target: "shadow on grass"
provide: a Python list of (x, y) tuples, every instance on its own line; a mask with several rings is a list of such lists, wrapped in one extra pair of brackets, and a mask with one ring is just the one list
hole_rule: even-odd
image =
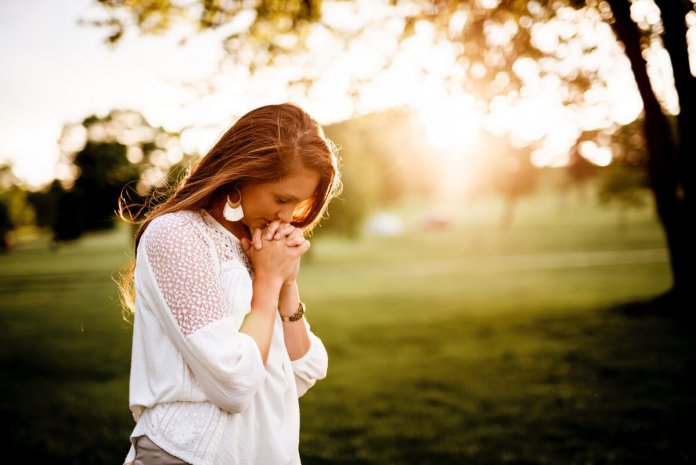
[(531, 463), (658, 464), (681, 464), (696, 463), (696, 427), (693, 420), (696, 410), (696, 384), (693, 374), (696, 369), (696, 352), (694, 318), (683, 298), (667, 293), (648, 300), (629, 302), (587, 313), (546, 319), (538, 322), (538, 328), (549, 340), (566, 341), (567, 347), (556, 354), (556, 368), (548, 367), (546, 372), (559, 388), (560, 395), (548, 396), (546, 419), (537, 419), (528, 424), (532, 431), (546, 431), (541, 435), (531, 434), (541, 451), (551, 446), (557, 452), (565, 451), (551, 461), (527, 456)]
[(345, 356), (351, 358), (350, 364), (335, 360), (332, 376), (303, 402), (302, 464), (502, 464), (696, 464), (696, 407), (694, 374), (696, 355), (692, 327), (679, 320), (646, 315), (642, 318), (628, 318), (621, 310), (624, 305), (614, 307), (550, 313), (465, 317), (397, 327), (363, 327), (360, 333), (338, 345), (352, 348)]
[(673, 319), (681, 320), (687, 323), (696, 323), (696, 298), (685, 293), (683, 294), (678, 293), (673, 290), (671, 290), (652, 298), (636, 301), (632, 301), (617, 305), (612, 310), (616, 312), (630, 317), (651, 316), (655, 316)]

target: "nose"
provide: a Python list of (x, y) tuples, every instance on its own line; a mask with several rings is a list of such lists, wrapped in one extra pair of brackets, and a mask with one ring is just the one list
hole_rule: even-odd
[(288, 206), (278, 211), (277, 215), (278, 219), (286, 223), (290, 223), (291, 222), (293, 218), (294, 206), (292, 205), (288, 205)]

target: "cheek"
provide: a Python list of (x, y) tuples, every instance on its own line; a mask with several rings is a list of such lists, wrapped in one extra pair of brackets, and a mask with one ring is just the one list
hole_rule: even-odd
[(270, 214), (274, 214), (278, 209), (276, 203), (273, 199), (266, 199), (263, 203), (261, 207), (265, 213)]
[(249, 203), (249, 215), (256, 217), (262, 217), (272, 219), (271, 216), (275, 211), (274, 206), (274, 202), (268, 199), (262, 198), (256, 198), (255, 201)]

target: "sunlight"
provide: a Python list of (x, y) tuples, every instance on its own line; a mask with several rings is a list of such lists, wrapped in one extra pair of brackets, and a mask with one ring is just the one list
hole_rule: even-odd
[(438, 188), (440, 195), (444, 198), (458, 198), (471, 186), (478, 171), (476, 167), (477, 157), (480, 153), (477, 146), (481, 142), (480, 138), (483, 118), (481, 112), (477, 110), (475, 97), (468, 94), (447, 98), (425, 104), (419, 108), (417, 118), (424, 127), (430, 143), (441, 156), (439, 160), (433, 162), (439, 167), (440, 173)]
[(690, 59), (690, 67), (692, 75), (696, 77), (696, 11), (692, 11), (687, 14), (686, 18), (688, 27), (687, 36), (687, 41)]
[(594, 141), (585, 141), (580, 144), (579, 150), (581, 155), (588, 160), (598, 166), (607, 166), (611, 163), (613, 156), (611, 149), (609, 147), (597, 145)]
[[(9, 110), (0, 115), (0, 160), (11, 160), (17, 176), (36, 187), (52, 179), (60, 153), (55, 143), (65, 122), (76, 122), (91, 114), (104, 114), (111, 108), (133, 108), (141, 112), (151, 124), (182, 133), (183, 150), (205, 154), (232, 120), (256, 106), (290, 100), (303, 106), (324, 125), (394, 107), (415, 108), (433, 146), (450, 160), (467, 156), (480, 135), (482, 124), (491, 134), (508, 137), (515, 146), (531, 146), (538, 166), (564, 164), (577, 133), (635, 121), (643, 109), (630, 65), (609, 24), (596, 8), (561, 8), (556, 17), (542, 22), (540, 2), (526, 2), (530, 16), (486, 22), (483, 32), (491, 45), (506, 47), (519, 27), (530, 27), (531, 40), (547, 57), (518, 56), (509, 72), (489, 75), (485, 60), (457, 61), (463, 44), (443, 38), (431, 21), (414, 21), (412, 35), (400, 37), (417, 2), (391, 2), (387, 0), (327, 1), (322, 5), (323, 20), (310, 30), (305, 53), (278, 59), (276, 67), (251, 74), (245, 63), (219, 62), (224, 52), (219, 46), (221, 37), (247, 29), (252, 17), (250, 12), (240, 14), (227, 26), (195, 36), (178, 45), (186, 30), (176, 28), (158, 37), (127, 36), (118, 48), (105, 54), (100, 30), (73, 27), (75, 18), (84, 14), (84, 0), (73, 0), (49, 10), (17, 8), (16, 17), (4, 25), (9, 38), (0, 55), (12, 58), (12, 67), (22, 71), (3, 75), (0, 99)], [(649, 76), (662, 105), (671, 115), (679, 112), (669, 56), (658, 39), (645, 42)], [(486, 117), (473, 95), (462, 95), (460, 83), (487, 76), (500, 94), (490, 100)], [(661, 27), (661, 19), (654, 0), (633, 0), (630, 15), (645, 31)], [(467, 8), (460, 7), (444, 26), (450, 38), (459, 36), (471, 22)], [(692, 72), (696, 75), (696, 10), (686, 15)], [(565, 84), (580, 72), (595, 76), (581, 94), (572, 95)], [(21, 24), (34, 24), (56, 40), (48, 43), (34, 41)], [(25, 40), (34, 58), (25, 61), (10, 45)], [(481, 8), (496, 8), (500, 0), (475, 0)], [(306, 95), (297, 83), (305, 76), (312, 82)], [(179, 160), (182, 154), (173, 149), (166, 152), (168, 162)], [(515, 78), (523, 80), (523, 87), (507, 95)], [(345, 43), (332, 29), (357, 37)], [(42, 79), (44, 69), (51, 69), (51, 80)], [(129, 160), (139, 160), (141, 155), (131, 151)]]
[(480, 132), (482, 119), (475, 107), (476, 99), (470, 95), (463, 95), (423, 106), (419, 111), (420, 120), (424, 125), (429, 138), (434, 147), (451, 154), (460, 154), (476, 142)]

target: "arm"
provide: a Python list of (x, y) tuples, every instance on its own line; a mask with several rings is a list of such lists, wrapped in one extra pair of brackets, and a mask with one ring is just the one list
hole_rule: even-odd
[[(136, 276), (137, 299), (141, 302), (138, 311), (151, 311), (191, 370), (207, 398), (219, 407), (233, 413), (244, 410), (265, 380), (265, 371), (259, 342), (253, 336), (238, 331), (227, 307), (213, 264), (214, 255), (207, 240), (190, 218), (183, 215), (164, 215), (151, 223), (142, 238), (139, 246)], [(263, 307), (257, 307), (255, 313), (263, 313)]]
[[(311, 332), (310, 327), (304, 315), (300, 320), (289, 322), (283, 322), (284, 339), (287, 352), (291, 360), (297, 388), (298, 396), (304, 395), (317, 381), (326, 377), (328, 365), (328, 356), (321, 340)], [(296, 280), (286, 284), (281, 289), (279, 313), (288, 316), (296, 312), (300, 300)]]
[[(241, 243), (244, 251), (251, 259), (255, 274), (254, 285), (254, 292), (252, 298), (252, 311), (245, 320), (240, 330), (255, 337), (264, 356), (264, 364), (267, 358), (272, 336), (276, 310), (295, 302), (295, 309), (299, 302), (296, 285), (289, 287), (290, 291), (282, 290), (288, 288), (284, 283), (295, 281), (296, 270), (299, 266), (299, 258), (310, 247), (307, 241), (294, 247), (288, 247), (286, 241), (262, 240), (263, 231), (256, 229), (253, 234), (251, 241), (244, 238)], [(301, 351), (303, 346), (294, 347), (294, 352)], [(306, 346), (302, 354), (309, 348), (309, 341), (305, 340)], [(293, 343), (302, 341), (293, 339)], [(255, 305), (258, 311), (254, 314)], [(302, 333), (297, 333), (300, 338)]]
[(280, 285), (278, 281), (270, 278), (262, 277), (257, 277), (253, 283), (253, 289), (250, 313), (246, 316), (239, 331), (252, 337), (256, 342), (260, 351), (264, 365), (266, 364), (270, 350), (273, 332), (276, 309), (278, 305), (278, 298)]
[[(294, 361), (301, 358), (309, 351), (311, 344), (308, 332), (303, 318), (296, 321), (288, 322), (283, 322), (284, 339), (286, 348), (291, 360)], [(281, 315), (288, 316), (294, 314), (298, 307), (300, 302), (299, 293), (296, 281), (294, 280), (289, 283), (285, 283), (281, 288), (278, 308)]]
[[(328, 365), (328, 356), (321, 340), (312, 333), (306, 317), (293, 322), (283, 322), (284, 339), (286, 348), (292, 364), (297, 386), (298, 396), (301, 396), (319, 380), (325, 378)], [(296, 279), (299, 272), (300, 262), (299, 257), (280, 291), (278, 312), (282, 315), (287, 316), (294, 314), (298, 307), (300, 300)], [(288, 224), (281, 224), (273, 222), (265, 232), (265, 239), (277, 241), (285, 239), (285, 245), (291, 249), (302, 246), (307, 251), (310, 243), (304, 239), (303, 231)], [(259, 247), (263, 247), (264, 241), (258, 241), (254, 244)]]

